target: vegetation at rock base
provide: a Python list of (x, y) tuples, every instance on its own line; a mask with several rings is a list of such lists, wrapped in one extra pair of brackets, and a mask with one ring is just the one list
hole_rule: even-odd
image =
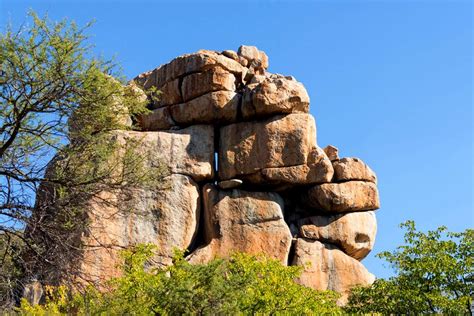
[(468, 229), (461, 233), (448, 232), (446, 227), (442, 226), (426, 233), (417, 231), (413, 221), (407, 221), (400, 226), (406, 229), (405, 238), (405, 245), (399, 247), (393, 252), (383, 252), (377, 255), (388, 261), (395, 270), (396, 275), (388, 279), (379, 279), (370, 287), (362, 287), (353, 289), (345, 310), (350, 313), (412, 314), (472, 314), (472, 302), (474, 294), (474, 230)]
[[(8, 26), (0, 38), (0, 259), (0, 306), (12, 301), (19, 287), (17, 275), (27, 274), (28, 270), (40, 273), (40, 266), (29, 266), (28, 261), (42, 262), (52, 270), (64, 267), (58, 259), (54, 268), (48, 256), (65, 256), (82, 247), (77, 242), (77, 234), (87, 228), (87, 222), (81, 212), (84, 202), (103, 188), (115, 188), (148, 180), (137, 156), (124, 154), (118, 160), (114, 155), (117, 148), (109, 139), (108, 132), (115, 129), (130, 129), (131, 123), (129, 118), (146, 111), (146, 99), (132, 86), (126, 86), (112, 62), (91, 57), (91, 48), (87, 43), (86, 29), (66, 20), (54, 24), (46, 17), (40, 17), (31, 11), (30, 21), (17, 30)], [(49, 245), (62, 245), (57, 249), (46, 249), (38, 244)], [(54, 157), (53, 164), (48, 165), (48, 161)], [(34, 238), (41, 238), (41, 243), (35, 242)], [(73, 116), (74, 124), (67, 124)], [(38, 216), (31, 216), (34, 209)], [(52, 209), (57, 211), (52, 217)]]
[(316, 291), (293, 282), (301, 271), (301, 267), (287, 267), (275, 260), (243, 254), (235, 254), (228, 260), (216, 259), (205, 265), (192, 265), (183, 258), (182, 253), (176, 253), (173, 266), (160, 269), (147, 268), (146, 262), (153, 256), (153, 246), (141, 245), (123, 252), (123, 276), (110, 281), (110, 290), (102, 294), (91, 287), (85, 294), (69, 297), (65, 288), (51, 289), (48, 302), (43, 306), (31, 306), (24, 299), (18, 311), (23, 314), (45, 315), (75, 313), (79, 314), (136, 315), (148, 315), (152, 314), (169, 315), (261, 314), (265, 315), (276, 314), (333, 314), (341, 311), (336, 304), (339, 294), (329, 291)]

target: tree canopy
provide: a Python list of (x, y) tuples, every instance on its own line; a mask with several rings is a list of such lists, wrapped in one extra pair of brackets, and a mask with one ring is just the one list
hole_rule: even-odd
[(400, 246), (393, 252), (384, 251), (377, 256), (388, 261), (395, 270), (396, 275), (388, 279), (379, 279), (370, 287), (353, 289), (346, 311), (356, 313), (411, 314), (441, 313), (446, 314), (472, 314), (472, 300), (474, 293), (474, 269), (473, 265), (474, 251), (474, 230), (468, 229), (461, 233), (448, 232), (446, 227), (442, 226), (424, 233), (416, 230), (414, 221), (407, 221), (400, 226), (406, 229), (405, 238), (405, 245)]
[[(0, 39), (0, 259), (0, 302), (5, 302), (13, 296), (12, 260), (17, 260), (16, 267), (28, 268), (20, 263), (25, 257), (18, 254), (27, 250), (30, 258), (52, 264), (45, 255), (48, 250), (33, 242), (31, 236), (41, 236), (43, 244), (58, 244), (50, 241), (60, 239), (64, 247), (53, 252), (57, 255), (66, 254), (71, 249), (79, 247), (57, 229), (73, 231), (84, 225), (85, 221), (80, 216), (81, 203), (104, 186), (119, 186), (126, 182), (141, 181), (140, 169), (133, 166), (124, 171), (125, 175), (111, 179), (110, 175), (123, 161), (112, 164), (111, 156), (115, 150), (113, 142), (108, 141), (107, 132), (116, 129), (127, 129), (132, 127), (130, 117), (146, 111), (146, 99), (132, 86), (125, 84), (113, 62), (94, 57), (85, 32), (90, 25), (81, 28), (66, 19), (56, 23), (30, 12), (30, 21), (18, 29), (8, 26)], [(61, 219), (67, 219), (60, 224), (50, 220), (52, 208), (62, 211), (54, 215)], [(36, 198), (39, 192), (54, 194), (54, 200), (46, 196)], [(99, 162), (108, 162), (103, 167), (97, 168)], [(54, 157), (54, 164), (47, 164)], [(125, 165), (133, 164), (130, 160)]]

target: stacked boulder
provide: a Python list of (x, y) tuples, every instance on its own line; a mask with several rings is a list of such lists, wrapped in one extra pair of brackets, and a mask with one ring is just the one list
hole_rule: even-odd
[[(319, 290), (335, 290), (345, 295), (352, 286), (370, 284), (375, 279), (360, 262), (373, 248), (376, 231), (375, 211), (379, 206), (375, 173), (358, 158), (339, 158), (336, 147), (328, 146), (323, 150), (317, 145), (315, 120), (309, 113), (309, 97), (303, 85), (292, 77), (268, 73), (268, 55), (254, 47), (242, 45), (238, 51), (203, 51), (178, 57), (170, 62), (136, 77), (132, 82), (143, 91), (160, 90), (159, 98), (150, 98), (150, 113), (139, 117), (136, 131), (116, 131), (112, 133), (115, 142), (140, 142), (139, 153), (151, 165), (159, 161), (168, 167), (170, 174), (167, 178), (170, 184), (165, 189), (135, 188), (132, 195), (106, 191), (103, 198), (118, 201), (114, 207), (90, 207), (91, 226), (87, 244), (92, 246), (84, 255), (81, 271), (92, 279), (102, 280), (117, 275), (118, 250), (139, 243), (154, 243), (160, 248), (155, 264), (170, 265), (174, 247), (191, 251), (188, 258), (192, 263), (205, 263), (216, 257), (227, 257), (236, 251), (269, 256), (287, 265), (304, 266), (299, 282)], [(134, 212), (127, 212), (128, 206), (133, 206)]]

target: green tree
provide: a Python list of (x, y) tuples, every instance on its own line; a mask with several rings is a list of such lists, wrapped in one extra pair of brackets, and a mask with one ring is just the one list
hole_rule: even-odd
[(468, 229), (461, 233), (448, 232), (444, 226), (426, 233), (417, 231), (413, 221), (407, 221), (400, 226), (406, 229), (405, 238), (405, 245), (398, 247), (394, 252), (382, 252), (378, 256), (388, 261), (395, 270), (397, 275), (386, 280), (382, 279), (376, 280), (371, 287), (361, 287), (353, 289), (346, 311), (356, 313), (409, 314), (439, 313), (450, 314), (472, 314), (472, 300), (474, 293), (474, 269), (473, 265), (474, 251), (474, 230)]
[[(109, 134), (110, 130), (131, 128), (131, 117), (146, 111), (147, 102), (142, 93), (133, 86), (125, 84), (112, 62), (92, 57), (85, 32), (89, 25), (79, 28), (75, 23), (65, 20), (53, 24), (47, 17), (39, 17), (31, 11), (31, 23), (15, 30), (9, 25), (0, 37), (0, 246), (0, 285), (0, 306), (12, 299), (12, 258), (48, 265), (51, 271), (65, 266), (61, 260), (50, 261), (52, 257), (59, 259), (80, 248), (77, 242), (78, 233), (88, 224), (82, 213), (83, 204), (94, 194), (106, 188), (116, 188), (146, 180), (147, 173), (136, 167), (141, 161), (133, 155), (122, 154), (120, 161), (112, 158), (117, 149)], [(39, 273), (39, 265), (22, 264), (23, 273)], [(58, 249), (46, 249), (51, 245), (61, 245)], [(54, 157), (53, 163), (48, 165), (48, 161)], [(19, 252), (28, 253), (19, 257)]]
[(91, 315), (121, 315), (125, 314), (140, 315), (158, 314), (163, 315), (209, 315), (220, 314), (224, 315), (243, 314), (335, 314), (341, 312), (336, 303), (339, 294), (329, 291), (316, 291), (298, 284), (293, 281), (301, 272), (301, 267), (287, 267), (275, 260), (268, 259), (262, 256), (253, 256), (242, 254), (235, 254), (229, 260), (216, 259), (207, 264), (192, 265), (183, 258), (182, 253), (177, 253), (174, 259), (174, 265), (166, 268), (158, 269), (145, 268), (153, 253), (152, 246), (142, 245), (124, 252), (123, 276), (110, 281), (111, 290), (104, 293), (91, 289), (82, 295), (78, 295), (68, 299), (63, 288), (56, 289), (56, 294), (51, 296), (45, 306), (31, 306), (24, 300), (19, 311), (26, 314), (77, 313)]

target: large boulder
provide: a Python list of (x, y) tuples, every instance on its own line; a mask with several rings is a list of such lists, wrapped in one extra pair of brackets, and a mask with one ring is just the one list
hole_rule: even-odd
[(295, 252), (292, 264), (303, 267), (303, 272), (297, 280), (300, 284), (310, 287), (317, 290), (332, 290), (343, 294), (338, 303), (344, 304), (347, 300), (351, 288), (358, 285), (367, 286), (371, 284), (375, 281), (375, 277), (357, 260), (345, 254), (334, 245), (322, 243), (318, 241), (298, 238), (295, 245)]
[(298, 223), (300, 230), (300, 235), (307, 239), (317, 240), (337, 245), (343, 251), (348, 255), (358, 260), (365, 258), (372, 249), (374, 245), (377, 228), (377, 224), (375, 214), (372, 210), (367, 212), (360, 212), (341, 214), (326, 216), (314, 216), (302, 219)]
[(354, 180), (367, 181), (375, 183), (378, 181), (375, 174), (370, 167), (366, 165), (363, 161), (357, 158), (343, 158), (333, 162), (334, 172), (334, 181), (339, 182), (349, 181)]
[(91, 200), (87, 211), (90, 223), (89, 232), (84, 239), (85, 248), (80, 271), (81, 276), (84, 280), (102, 283), (111, 277), (117, 276), (121, 273), (117, 265), (121, 263), (119, 253), (121, 249), (125, 249), (138, 244), (149, 243), (157, 246), (157, 252), (152, 262), (158, 266), (171, 264), (174, 248), (185, 249), (190, 246), (196, 234), (199, 220), (200, 204), (199, 189), (196, 183), (189, 177), (175, 174), (164, 179), (162, 188), (145, 189), (141, 188), (130, 188), (125, 190), (102, 192)]
[(304, 201), (308, 207), (328, 212), (348, 212), (374, 210), (378, 209), (380, 206), (379, 197), (377, 187), (374, 183), (362, 181), (348, 181), (350, 182), (336, 183), (326, 183), (314, 186), (307, 190), (305, 194)]
[(280, 114), (295, 113), (308, 113), (309, 109), (309, 97), (303, 85), (290, 77), (266, 77), (262, 82), (258, 84), (252, 89), (245, 89), (242, 108), (242, 115), (244, 119)]
[(146, 89), (153, 87), (155, 87), (160, 90), (166, 83), (189, 74), (200, 72), (215, 67), (219, 67), (233, 74), (238, 78), (243, 78), (248, 70), (238, 62), (214, 51), (202, 50), (195, 53), (183, 55), (176, 58), (170, 62), (150, 71), (141, 74), (134, 79), (137, 84)]
[(193, 99), (185, 103), (174, 105), (170, 107), (171, 116), (176, 123), (182, 125), (198, 124), (201, 123), (209, 124), (213, 123), (217, 125), (229, 124), (236, 121), (240, 99), (239, 95), (232, 91), (226, 91), (222, 90), (208, 93)]
[(277, 190), (284, 189), (295, 185), (308, 184), (325, 183), (330, 182), (333, 176), (333, 168), (331, 163), (322, 150), (318, 147), (314, 147), (311, 151), (306, 164), (293, 166), (270, 168), (262, 168), (259, 172), (243, 178), (247, 181), (252, 183), (261, 184), (272, 186)]
[(218, 190), (214, 185), (206, 184), (203, 189), (204, 208), (203, 213), (204, 221), (204, 237), (206, 245), (198, 249), (190, 255), (189, 260), (193, 263), (202, 263), (207, 262), (217, 257), (227, 257), (235, 252), (243, 252), (251, 254), (262, 254), (280, 261), (284, 264), (287, 263), (292, 237), (283, 217), (283, 199), (277, 193), (267, 192), (249, 192), (237, 189), (229, 190)]
[[(237, 123), (220, 128), (219, 155), (219, 176), (222, 180), (255, 174), (266, 168), (278, 168), (302, 165), (307, 165), (315, 151), (316, 145), (316, 129), (313, 117), (308, 114), (291, 114), (284, 116), (277, 116), (261, 121)], [(322, 151), (317, 151), (322, 155), (324, 155)]]
[(168, 168), (171, 173), (184, 174), (192, 177), (195, 181), (199, 181), (212, 178), (214, 174), (213, 166), (214, 164), (214, 128), (209, 125), (194, 125), (184, 129), (173, 131), (143, 132), (121, 131), (114, 131), (112, 135), (118, 143), (125, 147), (125, 144), (133, 144), (137, 155), (143, 157), (144, 163), (152, 165), (161, 164)]
[(181, 91), (185, 102), (202, 95), (210, 92), (222, 90), (227, 91), (235, 91), (236, 87), (235, 83), (236, 79), (234, 75), (220, 67), (215, 67), (198, 73), (194, 73), (184, 77), (182, 84)]
[(177, 124), (175, 122), (171, 116), (170, 112), (169, 107), (163, 107), (153, 110), (148, 113), (139, 115), (137, 118), (138, 124), (142, 131), (150, 131), (167, 130), (171, 128)]

